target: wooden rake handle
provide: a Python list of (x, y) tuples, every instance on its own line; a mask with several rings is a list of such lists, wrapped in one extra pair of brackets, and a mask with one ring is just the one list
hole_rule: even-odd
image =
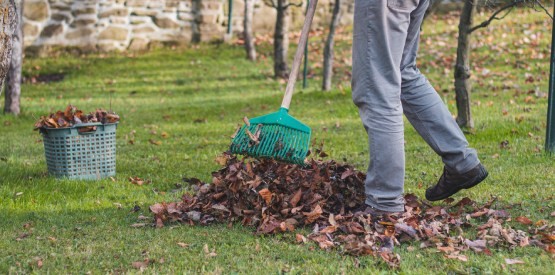
[(308, 35), (315, 12), (316, 7), (318, 0), (310, 0), (310, 2), (306, 14), (304, 23), (299, 41), (288, 80), (284, 96), (281, 107), (287, 109), (289, 109), (296, 81), (303, 55), (304, 51), (304, 46), (308, 39)]

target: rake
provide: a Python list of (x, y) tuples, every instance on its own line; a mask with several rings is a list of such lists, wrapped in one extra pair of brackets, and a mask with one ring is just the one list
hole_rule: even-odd
[(292, 66), (281, 107), (277, 112), (250, 119), (238, 132), (235, 136), (230, 147), (232, 153), (245, 155), (258, 158), (270, 158), (296, 164), (303, 164), (309, 149), (311, 132), (310, 128), (292, 116), (288, 114), (290, 104), (301, 61), (302, 61), (304, 46), (308, 38), (308, 34), (314, 15), (317, 0), (311, 0), (307, 10), (304, 23)]

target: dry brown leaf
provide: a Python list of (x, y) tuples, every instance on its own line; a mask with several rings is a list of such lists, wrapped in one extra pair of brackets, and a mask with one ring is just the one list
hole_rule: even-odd
[(253, 134), (248, 130), (250, 129), (245, 129), (245, 133), (248, 135), (249, 139), (255, 143), (256, 144), (260, 143), (259, 142), (258, 138)]
[(181, 242), (178, 242), (177, 245), (183, 248), (185, 248), (189, 247), (189, 244)]
[(296, 234), (296, 242), (299, 243), (305, 243), (307, 242), (307, 238), (304, 235), (300, 234)]
[(270, 205), (272, 198), (273, 193), (268, 190), (270, 189), (265, 188), (263, 189), (262, 189), (258, 192), (261, 197), (263, 198), (267, 205)]
[(525, 262), (521, 260), (517, 259), (510, 259), (506, 258), (505, 261), (505, 263), (509, 265), (520, 264), (525, 264)]
[(149, 184), (150, 182), (150, 180), (144, 180), (138, 177), (129, 177), (129, 179), (128, 180), (133, 184), (141, 186), (141, 185), (145, 184)]
[(225, 154), (221, 154), (223, 155), (220, 155), (215, 158), (215, 162), (219, 164), (221, 166), (225, 166), (227, 163), (228, 158), (227, 158)]
[(302, 196), (302, 190), (299, 188), (291, 198), (289, 202), (292, 205), (290, 206), (296, 207)]
[(248, 117), (244, 116), (246, 117), (243, 117), (243, 120), (245, 124), (249, 127), (251, 126), (249, 125), (251, 125), (249, 120)]
[(132, 265), (133, 268), (142, 270), (146, 268), (148, 265), (149, 264), (143, 261), (135, 261), (137, 262), (133, 262)]
[(318, 219), (321, 215), (323, 212), (323, 211), (320, 205), (316, 205), (312, 211), (310, 212), (303, 212), (303, 213), (306, 217), (306, 223), (312, 223)]
[(241, 128), (241, 125), (238, 125), (235, 131), (230, 137), (232, 139), (234, 139), (237, 135), (239, 132)]
[(136, 228), (144, 227), (148, 225), (145, 223), (135, 223), (131, 225), (131, 227)]
[(157, 146), (162, 144), (162, 141), (155, 140), (153, 139), (149, 139), (149, 143), (154, 145), (158, 145)]
[(520, 223), (526, 225), (531, 225), (533, 222), (531, 220), (524, 216), (520, 216), (515, 219), (515, 220)]
[(467, 262), (468, 260), (467, 256), (465, 255), (461, 255), (457, 253), (452, 253), (454, 254), (445, 254), (444, 257), (451, 259), (456, 259), (460, 261)]
[(210, 251), (208, 246), (206, 243), (203, 248), (203, 250), (205, 254), (206, 257), (216, 257), (217, 255), (214, 248), (213, 250), (212, 248), (212, 251)]
[(165, 206), (162, 204), (159, 203), (155, 204), (149, 207), (150, 211), (154, 213), (155, 214), (159, 214), (163, 213), (164, 209), (165, 211)]

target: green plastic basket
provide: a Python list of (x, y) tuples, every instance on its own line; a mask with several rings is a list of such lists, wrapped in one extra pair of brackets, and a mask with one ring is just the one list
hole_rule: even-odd
[[(49, 175), (59, 178), (94, 180), (116, 175), (116, 133), (117, 123), (108, 124), (94, 123), (85, 123), (69, 128), (51, 128), (41, 129), (41, 133), (43, 137), (46, 161)], [(86, 132), (79, 132), (79, 128), (96, 125), (96, 131)]]

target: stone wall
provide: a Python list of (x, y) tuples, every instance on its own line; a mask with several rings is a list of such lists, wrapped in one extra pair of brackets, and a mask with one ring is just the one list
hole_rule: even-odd
[[(161, 45), (180, 45), (223, 38), (226, 30), (228, 0), (24, 0), (24, 37), (25, 47), (29, 50), (42, 50), (54, 47), (74, 47), (84, 51), (143, 50)], [(259, 0), (255, 7), (254, 26), (255, 33), (271, 32), (275, 21), (275, 10), (265, 5)], [(243, 0), (235, 0), (232, 20), (234, 33), (242, 31)], [(331, 9), (331, 0), (321, 0), (314, 24), (325, 23)], [(291, 8), (293, 26), (301, 25), (303, 18), (304, 8)], [(351, 17), (353, 0), (348, 0), (344, 7), (346, 23)]]

